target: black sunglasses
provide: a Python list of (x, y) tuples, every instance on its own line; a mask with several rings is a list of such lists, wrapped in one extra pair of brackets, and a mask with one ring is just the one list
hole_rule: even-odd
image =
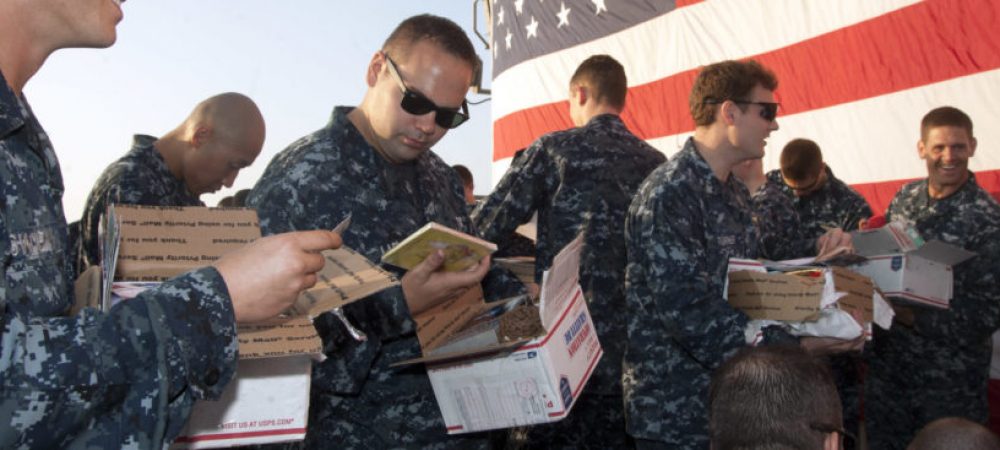
[[(775, 120), (780, 103), (770, 102), (757, 102), (742, 100), (736, 100), (730, 99), (733, 103), (740, 104), (757, 105), (761, 106), (760, 117), (769, 122), (771, 122)], [(724, 102), (713, 98), (708, 98), (704, 100), (704, 104), (720, 104)]]
[(435, 112), (435, 123), (443, 128), (452, 129), (456, 128), (469, 119), (469, 115), (466, 101), (464, 99), (461, 106), (461, 112), (456, 108), (445, 108), (439, 107), (432, 101), (422, 94), (411, 90), (407, 88), (395, 64), (387, 54), (383, 53), (390, 72), (398, 84), (403, 94), (400, 105), (403, 110), (410, 114), (417, 115), (423, 115), (431, 112)]

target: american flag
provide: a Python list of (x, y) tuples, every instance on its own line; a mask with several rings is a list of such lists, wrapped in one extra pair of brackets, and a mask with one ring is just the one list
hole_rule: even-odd
[(624, 64), (630, 85), (624, 119), (631, 130), (669, 156), (678, 150), (694, 127), (688, 111), (688, 93), (699, 67), (721, 60), (755, 58), (776, 72), (780, 82), (776, 97), (782, 104), (778, 119), (781, 128), (769, 138), (765, 168), (776, 169), (780, 150), (788, 140), (804, 136), (820, 143), (826, 161), (837, 176), (861, 191), (877, 213), (883, 211), (902, 182), (926, 176), (926, 167), (916, 154), (920, 118), (933, 107), (952, 104), (968, 113), (974, 121), (980, 148), (969, 163), (981, 185), (997, 196), (1000, 190), (1000, 133), (1000, 34), (993, 29), (1000, 20), (1000, 1), (985, 0), (491, 0), (493, 57), (492, 108), (494, 139), (492, 180), (499, 181), (514, 153), (545, 133), (571, 127), (568, 115), (568, 80), (579, 63), (592, 54), (605, 53)]

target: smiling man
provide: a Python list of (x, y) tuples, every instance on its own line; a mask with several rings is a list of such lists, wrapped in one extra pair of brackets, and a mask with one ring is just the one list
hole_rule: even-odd
[(978, 148), (971, 119), (961, 110), (951, 107), (941, 107), (926, 113), (921, 124), (921, 138), (917, 145), (918, 154), (926, 163), (928, 178), (905, 185), (892, 200), (886, 215), (888, 221), (900, 220), (912, 224), (925, 240), (937, 239), (976, 252), (978, 256), (953, 267), (954, 292), (948, 309), (915, 308), (907, 310), (914, 320), (911, 327), (898, 322), (889, 330), (876, 329), (873, 352), (868, 355), (870, 369), (866, 383), (865, 415), (871, 448), (887, 449), (904, 448), (917, 430), (934, 419), (949, 416), (963, 417), (981, 423), (987, 420), (987, 386), (991, 353), (990, 336), (1000, 325), (1000, 220), (1000, 205), (978, 185), (967, 164)]
[[(332, 228), (349, 216), (352, 224), (344, 234), (344, 243), (375, 262), (392, 246), (431, 221), (475, 235), (457, 174), (430, 149), (448, 132), (469, 118), (465, 97), (478, 61), (471, 43), (460, 27), (447, 19), (423, 14), (403, 21), (371, 58), (364, 76), (368, 89), (358, 107), (335, 107), (331, 121), (322, 129), (299, 140), (275, 156), (248, 198), (248, 204), (258, 209), (264, 233)], [(344, 308), (345, 316), (368, 336), (365, 342), (352, 341), (339, 321), (328, 313), (315, 319), (323, 337), (328, 360), (315, 365), (307, 447), (326, 448), (333, 445), (345, 448), (481, 448), (489, 444), (483, 435), (448, 436), (424, 368), (392, 369), (389, 364), (421, 354), (407, 303), (412, 296), (404, 289), (390, 289)], [(488, 298), (500, 298), (520, 291), (520, 282), (503, 271), (490, 271), (483, 286)]]
[(199, 199), (200, 195), (217, 191), (223, 187), (231, 187), (240, 170), (252, 164), (261, 151), (265, 136), (264, 120), (257, 106), (250, 98), (238, 93), (223, 93), (201, 101), (182, 123), (159, 139), (146, 135), (134, 135), (131, 151), (107, 167), (95, 184), (88, 197), (81, 221), (81, 246), (77, 270), (82, 271), (89, 265), (99, 264), (98, 233), (101, 218), (110, 203), (167, 206), (205, 206)]

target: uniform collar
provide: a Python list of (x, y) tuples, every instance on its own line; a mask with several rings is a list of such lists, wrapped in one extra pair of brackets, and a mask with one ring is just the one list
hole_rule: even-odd
[(22, 111), (21, 102), (9, 87), (2, 73), (0, 73), (0, 138), (5, 137), (15, 130), (23, 126), (26, 121)]

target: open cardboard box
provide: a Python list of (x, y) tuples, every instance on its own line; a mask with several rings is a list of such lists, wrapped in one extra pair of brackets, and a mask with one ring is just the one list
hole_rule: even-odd
[(521, 298), (485, 304), (481, 289), (472, 289), (460, 298), (425, 311), (417, 311), (413, 315), (418, 327), (417, 332), (424, 356), (398, 364), (425, 363), (448, 433), (452, 434), (559, 421), (569, 413), (603, 353), (578, 280), (579, 256), (582, 239), (578, 238), (561, 251), (554, 259), (553, 266), (543, 277), (538, 317), (540, 328), (536, 334), (504, 340), (504, 319), (525, 311), (530, 303)]
[(870, 277), (886, 296), (912, 304), (947, 309), (953, 293), (953, 278), (952, 267), (975, 256), (974, 252), (937, 240), (924, 242), (914, 230), (898, 222), (892, 222), (879, 229), (852, 232), (852, 240), (858, 254), (868, 257), (867, 261), (851, 266), (852, 270)]
[(873, 295), (874, 286), (870, 278), (841, 267), (807, 268), (798, 272), (783, 273), (779, 272), (768, 272), (762, 263), (752, 260), (730, 259), (727, 287), (728, 302), (751, 318), (792, 322), (814, 321), (819, 318), (821, 309), (833, 305), (849, 314), (861, 325), (872, 322), (874, 313)]
[[(300, 440), (304, 438), (307, 424), (312, 359), (322, 355), (322, 343), (312, 323), (314, 317), (398, 284), (392, 275), (349, 248), (323, 251), (326, 262), (316, 285), (302, 294), (294, 305), (283, 316), (260, 323), (238, 325), (239, 362), (236, 376), (218, 401), (197, 401), (186, 428), (173, 445), (178, 448), (206, 448)], [(105, 290), (92, 289), (95, 278), (92, 272), (83, 291), (91, 295), (101, 291), (102, 299), (84, 301), (108, 309), (114, 305), (113, 291), (125, 293), (126, 298), (167, 279), (211, 263), (224, 254), (261, 238), (255, 210), (237, 208), (163, 207), (112, 205), (107, 214), (105, 243), (106, 265), (103, 271)]]

